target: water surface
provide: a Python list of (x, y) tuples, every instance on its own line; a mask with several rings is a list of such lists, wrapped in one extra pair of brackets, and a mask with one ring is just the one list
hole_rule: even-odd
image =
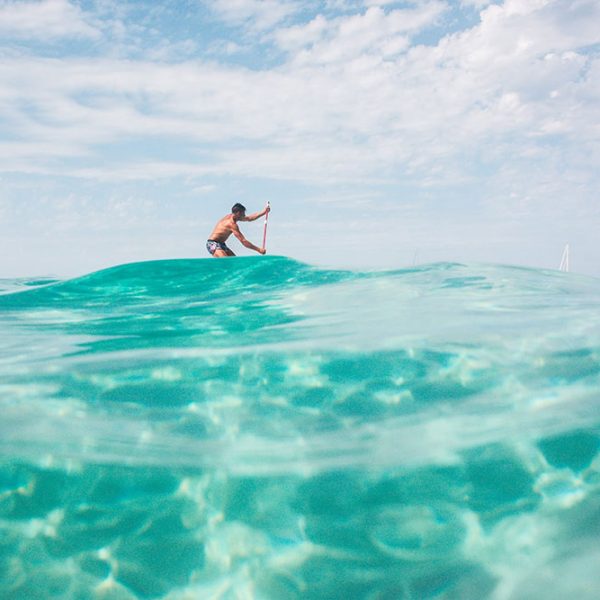
[(386, 272), (326, 271), (277, 256), (228, 260), (176, 260), (123, 265), (71, 280), (1, 280), (0, 290), (0, 599), (258, 598), (476, 599), (599, 598), (600, 536), (600, 280), (556, 272), (488, 265), (437, 264)]

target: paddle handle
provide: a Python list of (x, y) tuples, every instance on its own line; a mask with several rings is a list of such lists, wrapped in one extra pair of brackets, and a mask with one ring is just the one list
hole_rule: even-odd
[[(268, 217), (269, 213), (268, 211), (265, 215), (264, 227), (263, 232), (263, 240), (262, 247), (266, 249), (266, 239), (267, 233)], [(267, 207), (270, 208), (270, 202), (267, 202)]]

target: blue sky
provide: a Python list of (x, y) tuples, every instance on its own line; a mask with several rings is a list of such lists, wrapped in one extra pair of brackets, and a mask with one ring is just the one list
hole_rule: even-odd
[[(596, 0), (484, 0), (396, 2), (383, 0), (170, 0), (163, 2), (112, 0), (0, 1), (0, 277), (79, 274), (120, 263), (161, 258), (206, 257), (204, 243), (215, 221), (239, 200), (253, 212), (271, 200), (268, 252), (320, 265), (363, 268), (394, 268), (439, 261), (486, 262), (557, 268), (565, 243), (571, 243), (571, 270), (600, 277), (600, 2)], [(247, 223), (242, 230), (252, 242), (261, 242), (262, 223)], [(230, 245), (241, 255), (249, 253), (235, 241)]]

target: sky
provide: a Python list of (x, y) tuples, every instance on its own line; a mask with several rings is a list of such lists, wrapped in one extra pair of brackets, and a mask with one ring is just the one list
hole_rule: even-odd
[[(270, 201), (267, 252), (317, 265), (362, 269), (400, 268), (436, 262), (494, 263), (556, 269), (568, 242), (571, 271), (600, 278), (600, 0), (428, 0), (397, 2), (386, 0), (0, 0), (0, 277), (73, 276), (122, 263), (170, 258), (208, 258), (205, 243), (216, 221), (240, 201), (253, 213)], [(249, 240), (260, 245), (264, 225), (261, 220), (240, 227)], [(240, 255), (253, 254), (232, 238), (231, 248)]]

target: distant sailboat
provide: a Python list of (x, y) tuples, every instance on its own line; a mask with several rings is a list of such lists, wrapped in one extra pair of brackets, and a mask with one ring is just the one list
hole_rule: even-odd
[(560, 271), (565, 272), (569, 272), (569, 244), (567, 243), (564, 249), (559, 268)]

